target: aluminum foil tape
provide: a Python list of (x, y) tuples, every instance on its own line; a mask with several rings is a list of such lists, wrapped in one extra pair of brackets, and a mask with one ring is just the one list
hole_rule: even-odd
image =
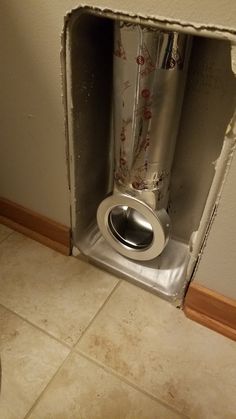
[(184, 89), (185, 77), (184, 78), (186, 64), (185, 60), (188, 36), (174, 32), (167, 32), (122, 22), (115, 22), (114, 60), (114, 119), (116, 152), (115, 165), (115, 178), (117, 185), (123, 186), (126, 190), (151, 191), (156, 191), (156, 208), (166, 207), (168, 199), (168, 189), (171, 167), (173, 158)]

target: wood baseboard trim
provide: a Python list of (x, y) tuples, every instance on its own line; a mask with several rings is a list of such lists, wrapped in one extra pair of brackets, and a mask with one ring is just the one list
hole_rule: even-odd
[(65, 255), (71, 255), (71, 233), (70, 228), (54, 221), (48, 218), (4, 198), (0, 198), (0, 223), (4, 224), (12, 229), (17, 231)]
[(236, 300), (231, 299), (193, 282), (190, 285), (185, 298), (184, 305), (184, 312), (187, 317), (203, 325), (236, 341)]

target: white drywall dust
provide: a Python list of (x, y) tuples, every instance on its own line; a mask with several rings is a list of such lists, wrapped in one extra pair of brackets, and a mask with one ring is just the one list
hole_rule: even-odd
[[(0, 115), (1, 129), (0, 152), (0, 195), (57, 221), (70, 225), (69, 198), (65, 146), (64, 114), (61, 95), (61, 66), (60, 61), (61, 39), (64, 17), (70, 10), (80, 5), (76, 0), (24, 0), (0, 0), (0, 73), (1, 95)], [(215, 222), (213, 226), (197, 276), (198, 281), (229, 296), (236, 297), (234, 255), (236, 248), (234, 232), (236, 228), (233, 217), (233, 213), (236, 203), (234, 194), (236, 169), (234, 164), (229, 175)], [(232, 0), (201, 0), (197, 2), (193, 0), (120, 0), (115, 2), (110, 0), (86, 1), (87, 5), (119, 10), (133, 14), (139, 13), (144, 16), (161, 17), (184, 23), (190, 22), (196, 27), (217, 26), (236, 30), (236, 2)]]

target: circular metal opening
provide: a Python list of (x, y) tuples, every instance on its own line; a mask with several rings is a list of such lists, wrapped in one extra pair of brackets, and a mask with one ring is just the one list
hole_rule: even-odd
[(153, 240), (153, 230), (151, 224), (147, 220), (141, 213), (134, 209), (130, 207), (122, 205), (118, 205), (113, 208), (109, 213), (108, 222), (110, 231), (117, 240), (124, 245), (132, 249), (141, 250), (148, 248), (151, 244)]

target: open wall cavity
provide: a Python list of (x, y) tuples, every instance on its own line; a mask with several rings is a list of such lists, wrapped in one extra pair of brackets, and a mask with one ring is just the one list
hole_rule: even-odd
[[(97, 225), (97, 209), (102, 200), (112, 192), (114, 184), (113, 70), (114, 23), (120, 16), (92, 11), (88, 9), (81, 9), (71, 14), (67, 22), (66, 35), (67, 94), (69, 134), (70, 174), (72, 201), (73, 245), (95, 262), (136, 282), (156, 292), (179, 305), (198, 258), (215, 205), (212, 199), (219, 192), (234, 140), (231, 138), (232, 143), (224, 152), (225, 133), (235, 108), (235, 79), (231, 67), (231, 40), (212, 38), (210, 32), (203, 37), (192, 34), (192, 45), (187, 78), (171, 174), (167, 211), (171, 219), (172, 224), (170, 241), (160, 256), (148, 261), (134, 261), (116, 252), (102, 236)], [(220, 167), (221, 175), (216, 182), (216, 166)], [(159, 27), (156, 23), (149, 20), (148, 25)], [(122, 15), (123, 20), (136, 21)]]

